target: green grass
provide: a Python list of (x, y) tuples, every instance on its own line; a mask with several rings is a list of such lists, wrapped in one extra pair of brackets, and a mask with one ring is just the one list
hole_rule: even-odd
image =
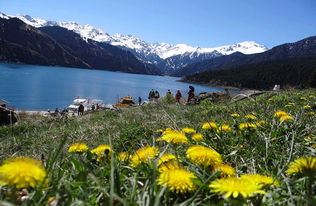
[[(176, 204), (209, 205), (218, 205), (235, 204), (230, 200), (225, 200), (221, 196), (211, 192), (208, 186), (210, 182), (218, 177), (218, 173), (211, 172), (209, 168), (203, 168), (187, 160), (185, 153), (189, 146), (196, 144), (191, 140), (188, 145), (181, 145), (177, 147), (177, 152), (181, 166), (194, 173), (198, 178), (197, 183), (199, 189), (192, 193), (184, 194), (176, 194), (157, 184), (158, 174), (154, 160), (152, 164), (144, 164), (136, 168), (131, 168), (129, 162), (119, 162), (116, 155), (124, 151), (131, 153), (140, 148), (147, 145), (159, 147), (161, 153), (165, 151), (174, 153), (174, 147), (167, 143), (154, 141), (161, 136), (155, 130), (170, 128), (180, 130), (185, 127), (191, 127), (204, 134), (205, 141), (197, 143), (213, 148), (223, 156), (224, 161), (235, 168), (237, 175), (249, 173), (256, 173), (271, 176), (281, 183), (278, 187), (270, 187), (266, 189), (267, 193), (260, 204), (265, 205), (302, 205), (307, 204), (306, 191), (307, 178), (299, 176), (290, 176), (286, 174), (289, 163), (299, 157), (310, 156), (315, 156), (316, 150), (313, 146), (316, 142), (316, 120), (315, 115), (308, 115), (307, 112), (313, 111), (313, 107), (308, 109), (303, 108), (304, 105), (315, 105), (316, 99), (309, 96), (316, 94), (314, 90), (280, 92), (269, 101), (269, 94), (253, 99), (246, 100), (231, 104), (221, 103), (215, 104), (205, 101), (196, 106), (179, 105), (164, 103), (127, 109), (120, 112), (106, 111), (95, 112), (81, 117), (24, 119), (11, 127), (7, 126), (0, 127), (0, 162), (12, 156), (26, 156), (40, 159), (43, 154), (45, 158), (45, 165), (49, 178), (49, 185), (35, 189), (28, 188), (29, 199), (20, 202), (15, 195), (16, 191), (8, 186), (0, 188), (0, 204), (8, 203), (30, 205), (45, 205), (50, 197), (54, 197), (58, 201), (58, 205), (172, 205)], [(76, 142), (84, 142), (92, 149), (101, 144), (110, 144), (114, 151), (111, 160), (97, 163), (91, 153), (77, 154), (67, 153), (68, 146)], [(265, 120), (267, 124), (252, 131), (239, 131), (238, 124), (248, 121), (242, 116), (247, 114), (254, 114), (258, 120)], [(213, 121), (220, 125), (227, 124), (232, 128), (232, 132), (226, 133), (209, 132), (201, 129), (203, 122)], [(272, 116), (278, 109), (288, 112), (295, 120), (282, 123)], [(248, 205), (254, 204), (257, 197), (246, 200)], [(230, 113), (239, 113), (242, 117), (232, 118)], [(291, 107), (284, 107), (290, 102), (296, 103)], [(307, 97), (301, 101), (300, 97)]]

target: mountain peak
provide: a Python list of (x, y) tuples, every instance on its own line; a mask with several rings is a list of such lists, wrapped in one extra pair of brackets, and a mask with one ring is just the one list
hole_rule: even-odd
[(92, 39), (99, 42), (106, 42), (111, 44), (115, 46), (125, 47), (128, 49), (137, 49), (139, 53), (143, 50), (152, 54), (158, 55), (160, 58), (165, 59), (174, 56), (192, 52), (199, 53), (211, 53), (217, 51), (223, 55), (227, 55), (236, 52), (240, 52), (246, 54), (258, 53), (266, 51), (268, 49), (266, 47), (257, 43), (253, 41), (247, 41), (236, 43), (230, 45), (212, 48), (193, 47), (189, 45), (181, 43), (174, 45), (166, 43), (156, 43), (152, 44), (148, 43), (141, 39), (132, 35), (115, 34), (112, 36), (100, 29), (87, 24), (86, 25), (82, 25), (72, 21), (65, 22), (49, 21), (37, 18), (33, 18), (28, 15), (18, 15), (14, 17), (16, 17), (28, 24), (29, 24), (35, 27), (52, 26), (60, 26), (66, 28), (75, 32), (81, 35), (85, 39)]
[(1, 12), (0, 13), (0, 18), (7, 19), (11, 18), (5, 14)]
[[(36, 27), (55, 26), (59, 26), (75, 32), (81, 36), (84, 40), (91, 39), (98, 42), (104, 42), (130, 51), (137, 57), (145, 62), (149, 62), (155, 64), (159, 64), (169, 58), (179, 58), (176, 56), (187, 56), (184, 58), (190, 59), (189, 63), (200, 60), (202, 55), (202, 59), (208, 58), (212, 58), (223, 55), (228, 55), (236, 52), (240, 52), (246, 54), (260, 53), (266, 51), (266, 47), (253, 41), (247, 41), (236, 43), (230, 45), (211, 48), (194, 47), (186, 44), (181, 43), (176, 45), (165, 43), (149, 43), (140, 38), (130, 35), (114, 34), (112, 36), (100, 29), (87, 24), (83, 25), (73, 21), (64, 22), (62, 21), (49, 21), (38, 18), (34, 18), (28, 15), (22, 15), (10, 16), (0, 13), (0, 17), (3, 18), (15, 17), (32, 26)], [(169, 61), (166, 65), (176, 69), (184, 65), (182, 64), (179, 59), (177, 64), (176, 61)]]

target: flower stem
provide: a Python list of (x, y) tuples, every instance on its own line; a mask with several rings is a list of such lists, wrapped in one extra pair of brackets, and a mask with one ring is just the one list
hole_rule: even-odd
[(174, 151), (176, 159), (178, 160), (177, 146), (176, 144), (172, 144)]
[(315, 179), (311, 176), (310, 175), (308, 179), (307, 190), (307, 202), (308, 200), (307, 205), (309, 206), (313, 206), (313, 192), (312, 187), (314, 180)]

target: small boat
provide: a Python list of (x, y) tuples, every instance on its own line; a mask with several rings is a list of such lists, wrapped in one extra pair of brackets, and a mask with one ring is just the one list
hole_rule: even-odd
[(130, 97), (123, 97), (114, 105), (112, 106), (116, 107), (123, 108), (131, 106), (134, 106), (135, 105), (134, 98)]
[(68, 112), (72, 112), (74, 113), (78, 112), (78, 109), (81, 103), (84, 107), (84, 111), (89, 111), (95, 109), (97, 109), (97, 107), (102, 108), (100, 107), (104, 107), (103, 101), (98, 99), (91, 99), (81, 98), (78, 98), (74, 99), (72, 104), (70, 104), (67, 108)]

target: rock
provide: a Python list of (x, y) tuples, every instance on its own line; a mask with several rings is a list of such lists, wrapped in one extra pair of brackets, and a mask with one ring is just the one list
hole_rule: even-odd
[(18, 121), (17, 120), (15, 113), (12, 111), (11, 111), (8, 109), (1, 107), (0, 110), (0, 125), (6, 125), (12, 123), (12, 124)]
[(206, 99), (207, 99), (212, 102), (221, 102), (227, 100), (231, 98), (230, 93), (227, 91), (223, 91), (221, 92), (205, 92), (201, 93), (193, 98), (187, 103), (190, 105), (194, 105), (198, 104), (202, 101)]

